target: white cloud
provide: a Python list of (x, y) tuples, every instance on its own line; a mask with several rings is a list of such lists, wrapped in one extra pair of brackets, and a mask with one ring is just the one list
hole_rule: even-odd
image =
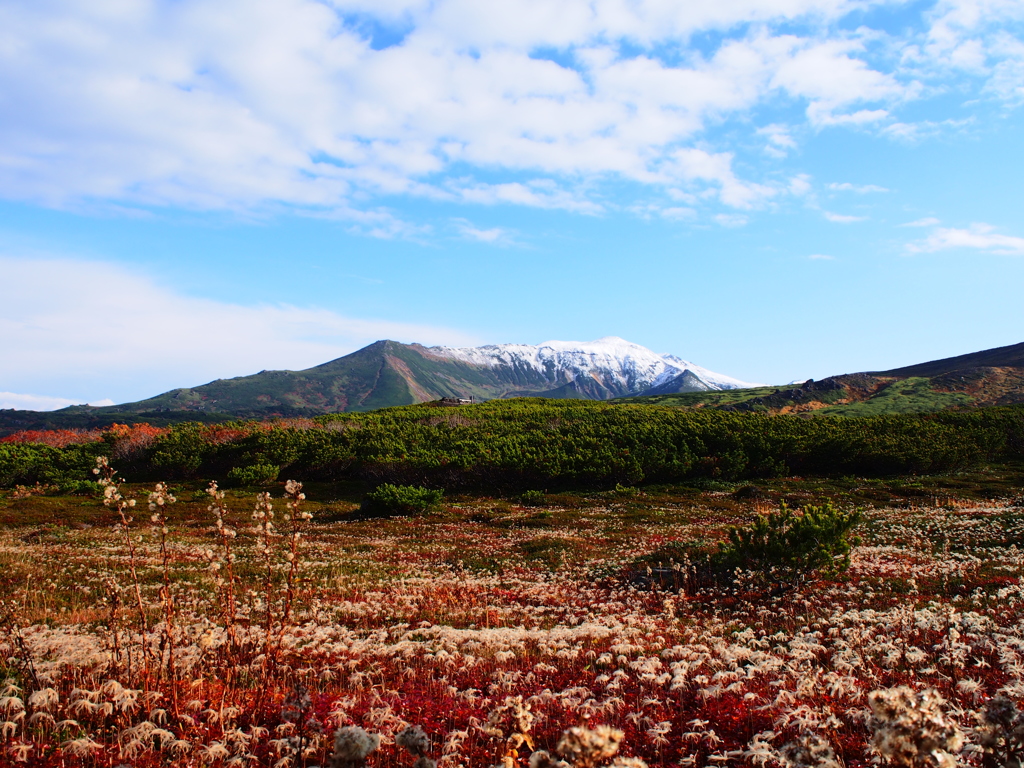
[(795, 196), (800, 197), (806, 196), (812, 192), (811, 177), (805, 174), (801, 174), (791, 179), (789, 186), (789, 192)]
[(656, 218), (660, 218), (670, 221), (687, 221), (694, 220), (698, 212), (693, 208), (681, 206), (666, 206), (656, 203), (647, 202), (634, 204), (626, 208), (629, 212), (646, 221), (650, 221)]
[(684, 221), (694, 219), (696, 215), (696, 211), (691, 208), (676, 206), (669, 206), (658, 211), (663, 218), (674, 221)]
[(1007, 53), (1003, 47), (1006, 38), (1005, 30), (1024, 20), (1024, 6), (1017, 0), (940, 0), (929, 15), (931, 22), (922, 51), (924, 66), (965, 70), (974, 74), (985, 75), (991, 72), (990, 64)]
[(1024, 255), (1024, 238), (998, 234), (993, 226), (983, 223), (972, 223), (968, 229), (948, 228), (939, 228), (922, 240), (906, 245), (907, 251), (914, 253), (928, 253), (952, 249), (969, 248), (1004, 255)]
[(1011, 104), (1019, 104), (1024, 102), (1024, 42), (1003, 32), (996, 35), (991, 47), (998, 61), (992, 69), (992, 75), (987, 84), (987, 90)]
[(729, 153), (710, 153), (701, 149), (681, 149), (673, 153), (673, 162), (665, 167), (665, 171), (680, 180), (709, 182), (717, 188), (717, 195), (723, 204), (735, 208), (750, 209), (777, 194), (778, 190), (769, 186), (745, 182), (738, 179), (732, 169), (733, 156)]
[(835, 115), (829, 108), (816, 104), (812, 104), (808, 111), (809, 116), (816, 125), (823, 126), (862, 125), (879, 122), (889, 117), (889, 112), (885, 110), (859, 110), (849, 114)]
[[(891, 5), (880, 0), (732, 0), (724, 4), (654, 0), (505, 0), (501, 3), (455, 0), (142, 0), (131, 4), (80, 0), (9, 0), (0, 6), (0, 196), (58, 206), (175, 206), (252, 212), (295, 206), (348, 219), (357, 230), (380, 237), (417, 236), (414, 227), (372, 204), (381, 196), (419, 196), (441, 201), (526, 205), (593, 214), (604, 209), (594, 184), (612, 179), (653, 186), (652, 198), (679, 182), (679, 152), (731, 158), (754, 135), (775, 158), (795, 151), (800, 131), (845, 126), (905, 139), (956, 126), (955, 121), (904, 123), (897, 114), (903, 104), (944, 85), (947, 70), (972, 71), (981, 81), (971, 87), (1011, 102), (1024, 100), (1024, 46), (1012, 25), (1024, 19), (1020, 0), (940, 0), (922, 16), (926, 31), (887, 32), (846, 25), (848, 12), (875, 5), (885, 14)], [(698, 179), (720, 186), (710, 199), (729, 207), (750, 208), (772, 196), (771, 184), (730, 168)], [(390, 28), (395, 44), (375, 45), (366, 29)], [(745, 125), (743, 138), (715, 131), (732, 117)], [(759, 126), (763, 106), (789, 110)], [(700, 32), (713, 42), (707, 49), (689, 43)]]
[(823, 254), (812, 254), (807, 257), (811, 260), (827, 260), (831, 261), (836, 259), (834, 256)]
[(891, 123), (883, 127), (880, 132), (882, 135), (905, 142), (915, 142), (929, 137), (938, 136), (952, 132), (960, 132), (976, 123), (973, 117), (962, 119), (949, 119), (941, 121), (932, 121), (924, 120), (912, 123), (898, 122)]
[[(981, 91), (1016, 107), (1024, 101), (1024, 44), (1021, 39), (1024, 5), (1020, 0), (939, 0), (924, 16), (927, 27), (924, 35), (913, 44), (905, 46), (901, 55), (905, 72), (948, 87), (956, 75), (961, 75), (960, 88), (966, 82), (981, 81)], [(937, 123), (925, 123), (923, 133), (949, 125), (953, 121), (941, 121)], [(893, 127), (901, 133), (915, 133), (909, 126), (902, 125)]]
[(513, 182), (496, 184), (476, 183), (466, 179), (460, 179), (452, 182), (451, 189), (464, 202), (489, 205), (509, 203), (548, 209), (561, 209), (583, 214), (598, 214), (604, 210), (602, 205), (588, 200), (580, 194), (560, 188), (555, 182), (545, 179), (538, 179), (528, 183)]
[(506, 229), (499, 227), (484, 229), (473, 226), (472, 223), (464, 219), (455, 219), (453, 221), (461, 236), (465, 239), (486, 244), (505, 245), (511, 244), (513, 239), (511, 233)]
[[(24, 394), (8, 392), (0, 392), (0, 409), (10, 409), (40, 411), (48, 411), (60, 409), (73, 405), (79, 405), (83, 404), (80, 400), (76, 400), (53, 396), (30, 394)], [(113, 401), (109, 399), (104, 399), (87, 404), (96, 406), (113, 405)]]
[(854, 55), (863, 51), (863, 45), (856, 40), (836, 39), (800, 48), (790, 57), (783, 61), (773, 76), (772, 84), (796, 96), (808, 99), (807, 115), (813, 125), (861, 124), (884, 119), (889, 114), (883, 109), (861, 109), (851, 113), (836, 113), (863, 102), (897, 100), (908, 95), (908, 89), (892, 75), (875, 70)]
[(744, 226), (748, 223), (748, 217), (741, 214), (719, 214), (714, 217), (714, 219), (720, 226), (731, 228), (736, 228)]
[[(454, 37), (460, 44), (501, 45), (511, 47), (549, 46), (558, 47), (605, 34), (623, 37), (642, 45), (674, 38), (686, 38), (696, 31), (727, 29), (738, 23), (754, 24), (775, 20), (792, 20), (809, 17), (817, 22), (835, 19), (860, 5), (850, 0), (735, 0), (729, 3), (702, 3), (684, 4), (662, 0), (635, 0), (625, 3), (620, 0), (563, 0), (556, 4), (541, 0), (510, 0), (499, 5), (481, 4), (472, 0), (451, 0), (433, 3), (422, 0), (389, 0), (381, 4), (390, 16), (412, 18), (432, 32)], [(382, 15), (375, 0), (331, 0), (332, 5), (342, 10)]]
[(770, 155), (774, 157), (785, 157), (788, 153), (788, 151), (796, 148), (797, 144), (790, 134), (790, 128), (787, 126), (773, 123), (756, 130), (757, 135), (765, 136), (768, 142), (765, 151)]
[(7, 361), (0, 376), (0, 388), (14, 392), (46, 392), (63, 399), (87, 400), (111, 397), (120, 402), (154, 395), (175, 387), (199, 385), (213, 379), (252, 374), (261, 369), (303, 369), (338, 357), (382, 338), (430, 344), (468, 345), (478, 341), (469, 335), (451, 329), (342, 316), (328, 309), (282, 305), (244, 306), (181, 295), (140, 274), (114, 264), (66, 259), (23, 259), (0, 256), (0, 270), (8, 285), (46, 285), (46, 291), (10, 291), (0, 305), (0, 356)]
[(827, 211), (823, 211), (824, 217), (829, 221), (835, 223), (846, 224), (859, 222), (867, 220), (866, 217), (851, 215), (847, 215), (839, 214)]
[(875, 193), (881, 193), (890, 192), (887, 188), (875, 185), (860, 185), (849, 183), (831, 183), (827, 185), (829, 189), (835, 191), (848, 191), (860, 194)]
[[(805, 105), (809, 121), (816, 126), (881, 120), (914, 89), (871, 59), (866, 42), (829, 26), (862, 3), (849, 0), (738, 0), (728, 3), (674, 3), (663, 0), (509, 0), (499, 4), (462, 0), (368, 2), (364, 0), (142, 0), (134, 4), (13, 0), (0, 7), (0, 88), (6, 117), (0, 124), (0, 195), (55, 205), (116, 204), (252, 211), (292, 205), (350, 218), (359, 229), (378, 236), (409, 235), (409, 225), (378, 211), (375, 222), (360, 222), (357, 209), (379, 195), (412, 195), (441, 200), (527, 205), (593, 213), (602, 205), (581, 180), (615, 177), (658, 187), (676, 183), (680, 151), (727, 159), (729, 147), (694, 149), (698, 140), (729, 116), (753, 116), (755, 108), (785, 95)], [(719, 185), (719, 203), (747, 209), (775, 193), (761, 180), (742, 179), (730, 168), (689, 176)], [(401, 29), (401, 42), (378, 50), (347, 13)], [(776, 154), (793, 150), (792, 128), (776, 123), (758, 129)], [(690, 34), (710, 31), (720, 35), (718, 46), (704, 54), (686, 45)], [(522, 179), (524, 175), (554, 183), (545, 191)], [(558, 64), (537, 54), (542, 48), (561, 52)], [(663, 58), (664, 42), (681, 53), (677, 61)]]

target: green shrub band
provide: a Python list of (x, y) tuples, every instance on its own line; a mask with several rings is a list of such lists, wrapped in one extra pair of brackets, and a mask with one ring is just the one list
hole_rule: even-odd
[[(207, 478), (254, 485), (271, 480), (276, 471), (305, 480), (362, 479), (371, 483), (521, 492), (540, 488), (598, 487), (631, 489), (641, 483), (695, 480), (722, 481), (792, 475), (840, 475), (877, 476), (941, 472), (1024, 457), (1024, 406), (1013, 406), (923, 415), (893, 415), (859, 418), (781, 416), (594, 402), (515, 399), (461, 407), (458, 420), (423, 405), (320, 417), (301, 426), (253, 422), (213, 425), (179, 424), (144, 448), (117, 458), (127, 476), (143, 480), (169, 478)], [(58, 484), (87, 479), (96, 455), (118, 455), (116, 439), (106, 435), (103, 441), (60, 448), (34, 444), (0, 443), (0, 485), (43, 483)]]

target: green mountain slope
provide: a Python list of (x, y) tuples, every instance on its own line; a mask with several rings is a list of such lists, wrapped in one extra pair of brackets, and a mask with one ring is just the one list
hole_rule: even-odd
[(216, 381), (198, 387), (174, 390), (142, 401), (96, 410), (113, 413), (188, 411), (232, 414), (237, 417), (298, 416), (350, 411), (362, 411), (391, 406), (412, 404), (448, 396), (496, 396), (490, 393), (497, 382), (490, 380), (485, 370), (432, 356), (422, 347), (390, 341), (380, 341), (341, 358), (303, 371), (263, 371), (254, 375)]
[[(254, 375), (216, 381), (197, 387), (174, 390), (139, 402), (94, 409), (90, 413), (107, 415), (178, 412), (219, 413), (248, 418), (304, 416), (367, 410), (425, 402), (447, 397), (490, 399), (518, 396), (535, 396), (563, 399), (609, 399), (624, 393), (596, 377), (583, 375), (572, 378), (551, 370), (543, 371), (524, 363), (499, 366), (476, 364), (438, 354), (429, 348), (416, 344), (409, 345), (383, 340), (343, 357), (303, 371), (263, 371)], [(685, 375), (676, 385), (683, 388)]]
[(624, 393), (593, 376), (579, 376), (572, 380), (565, 374), (541, 370), (524, 363), (501, 366), (476, 364), (440, 355), (421, 345), (384, 340), (322, 365), (300, 371), (263, 371), (254, 375), (214, 381), (198, 387), (177, 389), (137, 402), (105, 407), (76, 406), (54, 412), (0, 411), (0, 435), (19, 430), (99, 427), (115, 422), (164, 424), (190, 420), (221, 421), (236, 418), (306, 417), (332, 413), (360, 411), (432, 401), (447, 397), (490, 399), (518, 396), (536, 396), (560, 399), (608, 399)]
[(885, 377), (932, 377), (979, 368), (1024, 368), (1024, 343), (1022, 343), (904, 367), (883, 372), (875, 372), (870, 375)]
[[(303, 371), (263, 371), (254, 375), (215, 381), (198, 387), (178, 389), (138, 402), (105, 407), (76, 406), (53, 412), (0, 410), (0, 436), (23, 430), (105, 427), (114, 422), (165, 425), (188, 421), (218, 421), (313, 416), (414, 404), (449, 397), (488, 399), (525, 396), (567, 399), (610, 400), (623, 393), (612, 389), (616, 383), (591, 376), (557, 376), (526, 364), (492, 367), (443, 356), (421, 345), (381, 340), (354, 353)], [(797, 385), (701, 392), (705, 384), (688, 372), (647, 391), (645, 396), (620, 398), (616, 401), (688, 408), (708, 408), (734, 411), (861, 416), (898, 413), (921, 413), (956, 408), (1024, 403), (1024, 343), (888, 371), (840, 375)]]
[(622, 398), (620, 402), (637, 402), (688, 408), (710, 408), (726, 410), (777, 413), (811, 413), (824, 415), (861, 416), (901, 413), (924, 413), (950, 409), (1024, 403), (1024, 343), (882, 372), (846, 374), (786, 387), (765, 387), (719, 392), (701, 392)]

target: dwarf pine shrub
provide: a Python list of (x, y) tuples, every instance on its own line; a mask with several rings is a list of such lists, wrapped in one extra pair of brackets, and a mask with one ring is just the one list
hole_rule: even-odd
[(634, 567), (642, 567), (644, 572), (634, 571), (636, 581), (663, 588), (693, 590), (732, 584), (740, 576), (775, 587), (801, 581), (817, 573), (835, 575), (849, 567), (851, 549), (859, 541), (852, 533), (863, 517), (858, 509), (847, 513), (837, 510), (830, 502), (820, 506), (806, 506), (797, 515), (783, 504), (779, 512), (759, 516), (751, 526), (730, 529), (728, 540), (715, 545), (705, 540), (670, 542), (634, 562)]
[(443, 497), (443, 491), (414, 486), (383, 484), (367, 495), (361, 506), (361, 512), (375, 516), (424, 514), (437, 506)]
[(795, 514), (783, 504), (779, 512), (759, 516), (752, 526), (730, 529), (728, 541), (711, 558), (715, 570), (722, 571), (744, 570), (774, 581), (801, 579), (819, 571), (827, 575), (833, 575), (849, 567), (851, 547), (858, 542), (851, 534), (863, 517), (858, 509), (845, 514), (828, 502), (821, 506), (805, 506), (800, 514)]
[(259, 463), (250, 465), (232, 468), (227, 474), (227, 480), (232, 484), (240, 486), (254, 486), (267, 484), (277, 480), (280, 470), (278, 466), (266, 463)]
[(539, 490), (528, 490), (520, 495), (520, 503), (525, 506), (537, 507), (542, 506), (546, 503), (546, 497), (545, 493)]

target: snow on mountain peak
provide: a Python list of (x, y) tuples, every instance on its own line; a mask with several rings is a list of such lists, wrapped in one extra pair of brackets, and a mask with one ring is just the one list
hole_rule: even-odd
[(613, 335), (588, 342), (551, 340), (535, 346), (523, 344), (504, 344), (467, 348), (431, 347), (429, 352), (438, 356), (487, 367), (529, 368), (556, 384), (571, 382), (580, 377), (592, 378), (613, 390), (634, 394), (665, 383), (689, 371), (711, 389), (720, 390), (755, 386), (695, 365), (675, 356), (658, 354), (642, 346)]

